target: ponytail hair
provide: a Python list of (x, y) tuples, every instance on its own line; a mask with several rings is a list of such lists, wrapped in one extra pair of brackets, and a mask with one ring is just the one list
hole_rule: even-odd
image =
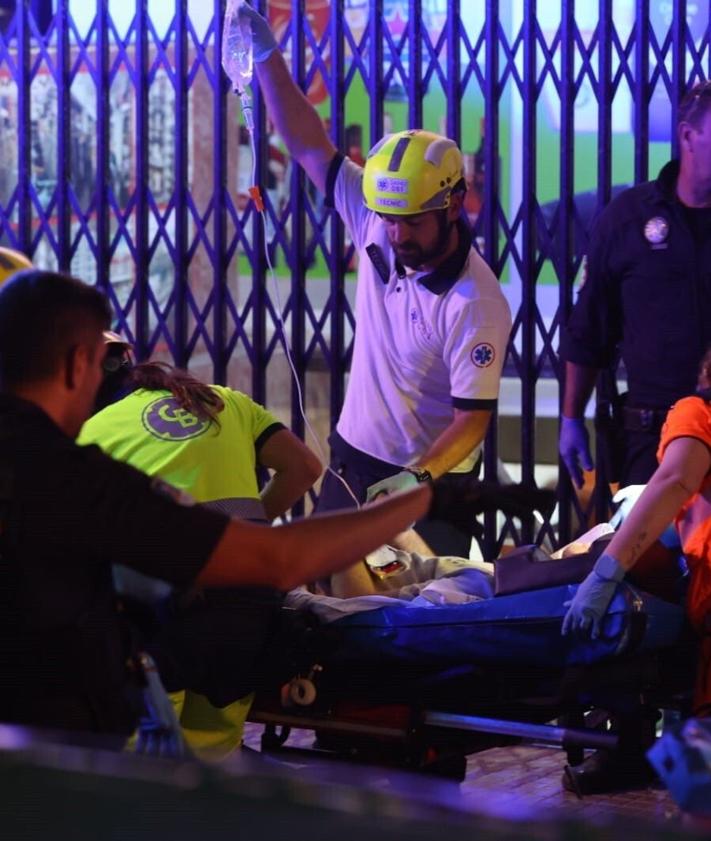
[(218, 415), (224, 409), (224, 403), (216, 391), (187, 372), (163, 362), (155, 361), (139, 363), (131, 370), (128, 382), (129, 386), (153, 391), (166, 390), (171, 392), (181, 408), (202, 419), (208, 419), (219, 425)]

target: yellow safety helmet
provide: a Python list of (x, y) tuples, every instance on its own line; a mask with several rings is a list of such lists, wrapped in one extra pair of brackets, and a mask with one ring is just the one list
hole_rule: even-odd
[(363, 193), (364, 203), (370, 210), (391, 215), (409, 215), (448, 207), (453, 189), (461, 184), (464, 177), (463, 158), (455, 142), (447, 138), (425, 130), (409, 130), (385, 136), (369, 153), (365, 165), (363, 179)]
[(0, 247), (0, 286), (11, 276), (18, 271), (34, 268), (31, 262), (22, 252), (10, 248)]

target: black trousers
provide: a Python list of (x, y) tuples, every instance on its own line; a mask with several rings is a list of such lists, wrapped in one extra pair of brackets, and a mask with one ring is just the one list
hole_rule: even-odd
[(624, 459), (620, 482), (621, 487), (632, 484), (646, 484), (657, 468), (658, 464), (656, 453), (658, 448), (661, 429), (645, 431), (634, 431), (626, 430), (624, 436)]

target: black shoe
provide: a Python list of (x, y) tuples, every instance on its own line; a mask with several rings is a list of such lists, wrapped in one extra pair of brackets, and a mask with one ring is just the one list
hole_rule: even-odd
[(576, 794), (580, 797), (591, 794), (599, 794), (647, 787), (655, 778), (654, 771), (642, 753), (624, 753), (600, 750), (592, 754), (579, 765), (575, 766), (566, 765), (562, 779), (563, 788)]

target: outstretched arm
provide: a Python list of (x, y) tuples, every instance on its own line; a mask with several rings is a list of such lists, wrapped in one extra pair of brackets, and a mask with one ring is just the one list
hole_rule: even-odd
[(266, 20), (248, 5), (242, 5), (240, 15), (248, 18), (251, 24), (254, 46), (255, 71), (268, 113), (278, 134), (282, 137), (289, 152), (303, 168), (318, 189), (324, 193), (328, 170), (336, 151), (317, 112), (293, 79)]
[(454, 417), (452, 423), (442, 431), (432, 444), (428, 451), (418, 460), (417, 467), (428, 470), (433, 478), (438, 478), (448, 472), (471, 454), (473, 450), (481, 444), (486, 434), (492, 413), (488, 410), (468, 410), (454, 409)]
[(665, 451), (663, 461), (608, 546), (607, 551), (597, 561), (592, 571), (579, 587), (563, 621), (562, 632), (591, 632), (593, 638), (599, 635), (600, 627), (618, 584), (643, 553), (662, 533), (677, 514), (682, 506), (698, 489), (711, 467), (711, 452), (705, 443), (693, 437), (680, 437), (670, 442)]
[[(454, 409), (454, 417), (450, 425), (443, 430), (423, 456), (415, 464), (410, 467), (428, 471), (434, 480), (441, 477), (465, 459), (484, 439), (491, 415), (490, 410), (466, 410)], [(416, 486), (418, 481), (413, 472), (407, 468), (394, 475), (375, 483), (368, 488), (367, 497), (369, 501), (378, 497)]]
[(275, 527), (263, 526), (235, 520), (228, 525), (208, 562), (194, 581), (197, 587), (232, 587), (258, 585), (284, 590), (325, 577), (346, 568), (386, 542), (396, 534), (427, 513), (432, 499), (433, 489), (428, 484), (406, 493), (396, 495), (359, 511), (319, 515), (283, 526)]
[(688, 436), (674, 439), (667, 447), (662, 462), (608, 546), (608, 553), (614, 557), (625, 571), (631, 569), (639, 558), (672, 522), (682, 506), (699, 488), (704, 478), (711, 468), (711, 452), (702, 441)]

